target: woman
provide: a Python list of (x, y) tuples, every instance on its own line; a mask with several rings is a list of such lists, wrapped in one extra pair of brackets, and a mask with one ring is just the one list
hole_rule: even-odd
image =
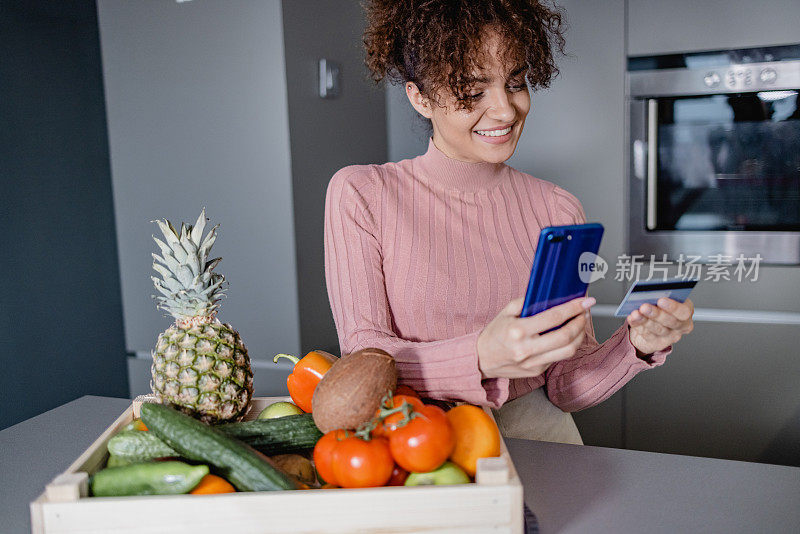
[[(675, 342), (692, 330), (693, 303), (661, 299), (657, 307), (642, 305), (603, 345), (596, 342), (589, 310), (595, 298), (578, 298), (528, 318), (518, 318), (540, 230), (546, 226), (585, 223), (585, 213), (576, 197), (557, 186), (504, 165), (514, 152), (531, 105), (528, 87), (546, 87), (556, 72), (551, 43), (563, 50), (560, 13), (534, 1), (383, 1), (367, 3), (368, 25), (365, 34), (368, 66), (377, 82), (385, 77), (404, 83), (411, 106), (431, 123), (433, 132), (426, 154), (396, 163), (348, 166), (335, 174), (326, 193), (325, 254), (328, 292), (343, 354), (365, 347), (380, 347), (395, 356), (400, 380), (429, 398), (464, 401), (494, 408), (503, 436), (583, 443), (569, 412), (590, 407), (606, 399), (640, 371), (661, 365)], [(551, 333), (539, 334), (568, 320), (565, 326)]]

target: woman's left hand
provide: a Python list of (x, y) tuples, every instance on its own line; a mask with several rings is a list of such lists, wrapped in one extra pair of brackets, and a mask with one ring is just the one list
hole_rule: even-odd
[(681, 339), (684, 334), (690, 333), (693, 329), (693, 321), (694, 305), (689, 298), (683, 303), (667, 298), (660, 298), (655, 306), (644, 304), (637, 310), (628, 315), (627, 320), (629, 324), (629, 338), (632, 344), (637, 350), (637, 356), (642, 357), (666, 348)]

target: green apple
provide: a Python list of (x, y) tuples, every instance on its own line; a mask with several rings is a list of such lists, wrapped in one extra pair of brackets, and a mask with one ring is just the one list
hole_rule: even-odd
[(291, 415), (304, 414), (303, 410), (291, 402), (286, 402), (282, 401), (280, 402), (276, 402), (268, 406), (258, 415), (258, 419), (270, 419), (283, 417)]
[(452, 462), (447, 461), (441, 466), (435, 470), (424, 473), (411, 472), (405, 482), (405, 486), (432, 485), (442, 485), (463, 484), (471, 482), (469, 477), (462, 469)]

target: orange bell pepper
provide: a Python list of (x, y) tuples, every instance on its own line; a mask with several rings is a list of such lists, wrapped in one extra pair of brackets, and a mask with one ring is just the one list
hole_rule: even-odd
[(287, 385), (291, 398), (298, 407), (308, 414), (312, 411), (312, 398), (316, 387), (324, 375), (338, 358), (332, 354), (319, 350), (309, 352), (304, 358), (299, 359), (295, 356), (286, 354), (279, 354), (274, 357), (274, 363), (281, 357), (287, 358), (295, 363), (293, 371), (287, 378)]

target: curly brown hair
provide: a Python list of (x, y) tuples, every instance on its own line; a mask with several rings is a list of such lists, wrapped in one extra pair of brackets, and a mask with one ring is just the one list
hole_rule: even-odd
[(563, 55), (565, 42), (563, 35), (566, 28), (561, 8), (554, 5), (552, 9), (538, 0), (365, 0), (362, 5), (366, 11), (367, 21), (364, 37), (367, 65), (376, 84), (386, 77), (392, 83), (413, 82), (428, 99), (441, 105), (438, 96), (441, 89), (448, 89), (457, 99), (457, 107), (471, 110), (473, 103), (468, 94), (475, 83), (474, 73), (479, 72), (482, 62), (482, 42), (487, 30), (496, 30), (504, 44), (501, 60), (506, 69), (525, 68), (525, 78), (532, 90), (549, 87), (551, 81), (559, 72), (554, 60), (554, 45)]

